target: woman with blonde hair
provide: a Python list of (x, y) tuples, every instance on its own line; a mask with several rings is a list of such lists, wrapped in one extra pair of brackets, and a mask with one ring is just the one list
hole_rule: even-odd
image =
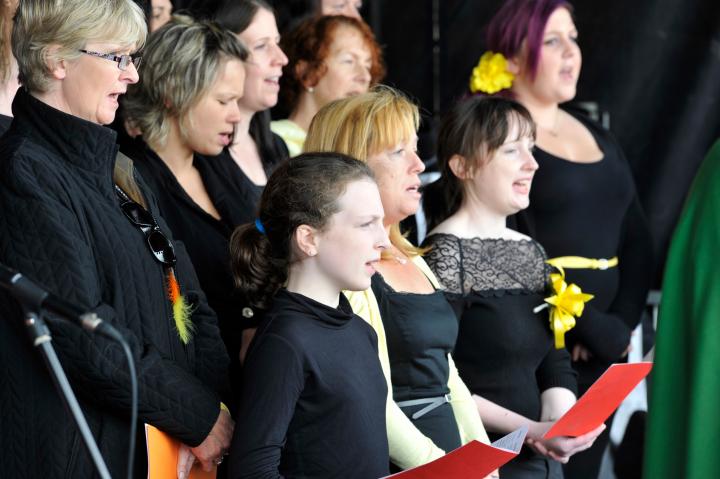
[(230, 270), (228, 242), (234, 228), (254, 218), (255, 202), (249, 200), (242, 184), (219, 172), (215, 163), (228, 158), (217, 157), (230, 142), (240, 117), (238, 102), (243, 92), (247, 51), (235, 35), (208, 21), (196, 21), (188, 17), (176, 15), (170, 23), (152, 34), (144, 51), (146, 63), (141, 80), (129, 88), (123, 103), (126, 117), (144, 133), (127, 152), (157, 198), (162, 213), (176, 237), (184, 243), (192, 260), (209, 304), (217, 314), (221, 332), (231, 359), (231, 376), (239, 371), (240, 337), (249, 324), (241, 313), (244, 305), (235, 294)]
[(420, 256), (421, 250), (411, 245), (400, 233), (398, 222), (417, 211), (419, 204), (420, 173), (425, 166), (416, 153), (419, 110), (404, 95), (388, 87), (376, 87), (368, 93), (330, 103), (318, 112), (311, 124), (305, 146), (305, 151), (332, 151), (346, 154), (367, 162), (376, 177), (385, 214), (383, 223), (390, 236), (390, 246), (385, 250), (373, 276), (370, 288), (362, 292), (348, 294), (353, 310), (371, 324), (377, 332), (380, 358), (388, 382), (387, 429), (391, 462), (403, 469), (414, 467), (440, 457), (473, 439), (489, 441), (470, 394), (458, 375), (450, 354), (457, 336), (457, 321), (435, 278)]
[(10, 124), (12, 115), (11, 104), (15, 94), (19, 86), (18, 79), (17, 63), (12, 53), (11, 46), (11, 40), (13, 17), (18, 5), (18, 0), (3, 0), (0, 4), (0, 134), (7, 130)]
[[(127, 340), (137, 369), (138, 391), (138, 425), (151, 424), (176, 439), (210, 471), (228, 448), (234, 423), (221, 405), (220, 393), (227, 383), (227, 357), (212, 310), (208, 307), (184, 247), (173, 241), (155, 203), (133, 173), (130, 163), (117, 158), (116, 134), (104, 126), (113, 122), (121, 95), (138, 80), (139, 51), (146, 39), (146, 22), (142, 11), (132, 0), (22, 0), (15, 15), (12, 44), (22, 86), (13, 100), (14, 121), (0, 143), (0, 260), (43, 285), (49, 291), (112, 324)], [(0, 363), (2, 367), (0, 393), (4, 415), (0, 440), (0, 467), (4, 477), (94, 477), (93, 463), (69, 414), (65, 411), (22, 325), (20, 307), (3, 294), (0, 298)], [(147, 473), (144, 435), (139, 433), (133, 470), (125, 446), (130, 434), (131, 379), (125, 367), (126, 357), (119, 344), (98, 335), (90, 335), (73, 323), (48, 321), (57, 354), (65, 369), (112, 476), (144, 477)]]

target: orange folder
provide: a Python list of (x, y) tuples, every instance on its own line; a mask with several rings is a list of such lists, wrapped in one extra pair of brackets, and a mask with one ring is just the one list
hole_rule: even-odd
[(496, 441), (491, 446), (477, 441), (472, 441), (438, 459), (427, 464), (392, 475), (387, 477), (405, 479), (458, 479), (483, 478), (518, 455), (527, 433), (527, 425)]
[(590, 432), (601, 425), (619, 406), (625, 398), (648, 374), (652, 368), (652, 362), (639, 362), (628, 364), (612, 364), (603, 374), (567, 412), (545, 433), (544, 437), (549, 439), (558, 436), (567, 436), (576, 437)]
[[(145, 424), (145, 429), (148, 459), (148, 479), (177, 479), (177, 465), (180, 442), (153, 426)], [(216, 467), (210, 472), (205, 472), (196, 461), (190, 473), (189, 479), (216, 479)]]

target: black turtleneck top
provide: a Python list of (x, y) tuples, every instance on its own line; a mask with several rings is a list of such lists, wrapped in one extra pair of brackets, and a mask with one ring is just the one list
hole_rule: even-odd
[(230, 478), (265, 478), (288, 477), (317, 478), (377, 478), (388, 475), (389, 456), (385, 418), (387, 386), (378, 358), (377, 339), (372, 327), (353, 313), (344, 295), (339, 295), (340, 301), (338, 308), (331, 308), (304, 296), (281, 289), (275, 297), (271, 308), (264, 317), (249, 351), (243, 373), (244, 379), (230, 456)]

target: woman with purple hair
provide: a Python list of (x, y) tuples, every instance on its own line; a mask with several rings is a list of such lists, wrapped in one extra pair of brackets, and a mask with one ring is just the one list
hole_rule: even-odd
[[(484, 55), (471, 80), (471, 90), (515, 98), (528, 109), (537, 125), (537, 137), (534, 155), (539, 165), (530, 195), (530, 207), (517, 216), (517, 229), (537, 240), (551, 257), (574, 256), (566, 261), (567, 281), (581, 285), (584, 291), (595, 295), (595, 299), (586, 305), (584, 314), (567, 336), (567, 346), (578, 374), (578, 388), (581, 395), (611, 363), (623, 360), (628, 353), (631, 333), (640, 320), (653, 271), (653, 261), (648, 227), (638, 199), (631, 170), (618, 143), (609, 132), (577, 111), (559, 105), (574, 99), (582, 58), (570, 3), (562, 0), (507, 0), (489, 23), (487, 34), (487, 46), (490, 51)], [(608, 440), (609, 426), (592, 448), (575, 456), (565, 468), (565, 478), (597, 478), (603, 452)]]

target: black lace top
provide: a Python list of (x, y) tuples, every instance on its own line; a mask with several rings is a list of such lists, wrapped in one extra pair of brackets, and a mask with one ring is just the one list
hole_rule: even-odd
[(546, 256), (544, 250), (537, 242), (529, 240), (514, 241), (501, 239), (484, 239), (478, 238), (462, 239), (446, 234), (435, 234), (428, 238), (425, 244), (432, 244), (433, 249), (426, 259), (449, 294), (462, 296), (473, 293), (485, 296), (490, 295), (527, 291), (542, 294), (545, 290), (550, 267), (545, 264)]
[(460, 374), (470, 391), (533, 420), (539, 420), (541, 410), (540, 393), (551, 387), (563, 387), (576, 392), (576, 381), (567, 350), (555, 350), (546, 309), (536, 314), (532, 310), (543, 303), (549, 271), (544, 250), (537, 242), (530, 240), (486, 239), (479, 238), (463, 239), (447, 234), (433, 234), (427, 238), (424, 245), (433, 247), (424, 258), (446, 289), (446, 293), (460, 320), (458, 337), (453, 355)]

